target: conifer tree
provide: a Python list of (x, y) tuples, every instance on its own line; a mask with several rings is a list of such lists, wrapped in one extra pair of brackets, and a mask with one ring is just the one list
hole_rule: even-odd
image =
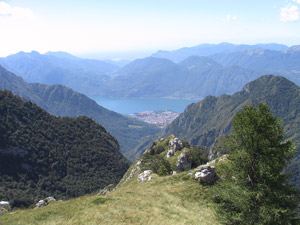
[(297, 220), (295, 210), (298, 206), (299, 196), (296, 188), (287, 184), (287, 180), (288, 176), (282, 173), (288, 162), (295, 152), (292, 141), (284, 141), (285, 137), (281, 123), (270, 111), (269, 107), (261, 103), (257, 107), (249, 106), (242, 111), (236, 114), (233, 123), (233, 131), (227, 141), (227, 148), (229, 151), (228, 160), (221, 164), (219, 170), (221, 178), (215, 189), (214, 198), (218, 204), (217, 211), (220, 219), (226, 224), (285, 224), (299, 224), (299, 220)]

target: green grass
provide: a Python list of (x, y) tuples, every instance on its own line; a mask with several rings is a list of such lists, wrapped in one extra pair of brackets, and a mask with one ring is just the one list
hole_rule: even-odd
[(160, 177), (155, 177), (150, 181), (142, 183), (138, 183), (135, 177), (125, 184), (121, 186), (115, 191), (104, 196), (94, 195), (85, 196), (61, 202), (54, 202), (47, 206), (42, 208), (23, 210), (17, 210), (11, 213), (0, 215), (0, 225), (10, 225), (43, 224), (47, 225), (60, 224), (64, 225), (97, 224), (173, 224), (188, 224), (207, 225), (211, 224), (216, 225), (220, 224), (215, 219), (212, 203), (208, 200), (209, 187), (201, 185), (186, 175), (189, 172), (184, 172), (174, 176)]

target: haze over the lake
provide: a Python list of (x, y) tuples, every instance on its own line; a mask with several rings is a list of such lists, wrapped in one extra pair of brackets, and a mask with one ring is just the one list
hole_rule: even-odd
[(101, 1), (93, 0), (78, 1), (64, 0), (38, 1), (34, 0), (0, 0), (0, 25), (1, 29), (0, 42), (0, 56), (6, 56), (21, 51), (29, 52), (35, 50), (43, 53), (49, 51), (65, 51), (79, 56), (99, 58), (134, 58), (147, 56), (160, 49), (171, 50), (184, 46), (191, 46), (203, 43), (214, 43), (225, 42), (250, 44), (275, 42), (285, 44), (289, 46), (299, 44), (300, 32), (299, 12), (300, 0), (287, 0), (241, 1), (231, 0), (227, 1), (215, 0), (208, 1), (192, 0), (132, 0), (128, 1), (120, 0)]

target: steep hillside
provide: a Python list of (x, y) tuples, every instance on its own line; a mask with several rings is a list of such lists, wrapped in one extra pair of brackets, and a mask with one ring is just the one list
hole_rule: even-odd
[(47, 84), (61, 84), (72, 88), (75, 90), (90, 96), (97, 95), (99, 87), (105, 88), (103, 79), (107, 78), (107, 74), (113, 72), (119, 68), (116, 66), (100, 60), (84, 59), (78, 58), (67, 53), (61, 52), (51, 52), (44, 54), (40, 54), (34, 51), (30, 53), (21, 52), (4, 58), (0, 58), (0, 64), (8, 70), (22, 77), (26, 82), (35, 82)]
[[(148, 151), (136, 163), (132, 164), (118, 185), (113, 190), (107, 187), (102, 190), (96, 195), (87, 196), (63, 202), (52, 202), (47, 207), (30, 210), (17, 210), (11, 215), (8, 214), (0, 215), (0, 222), (12, 224), (96, 224), (205, 224), (220, 224), (216, 221), (211, 194), (211, 186), (215, 183), (205, 184), (196, 177), (196, 171), (202, 170), (198, 166), (207, 162), (202, 153), (202, 149), (198, 149), (183, 142), (171, 135), (156, 141)], [(210, 176), (216, 182), (217, 176)], [(176, 171), (169, 172), (167, 168)], [(207, 168), (207, 164), (203, 167)]]
[(251, 82), (244, 86), (243, 90), (231, 96), (225, 95), (218, 97), (209, 96), (197, 103), (189, 105), (181, 115), (176, 119), (164, 130), (164, 134), (173, 134), (194, 144), (208, 146), (212, 145), (217, 137), (230, 132), (231, 126), (231, 121), (235, 112), (240, 110), (247, 105), (256, 105), (260, 102), (265, 103), (271, 107), (272, 113), (283, 120), (285, 129), (287, 133), (287, 138), (293, 137), (297, 143), (300, 143), (300, 138), (299, 134), (300, 128), (300, 88), (296, 85), (283, 77), (275, 76), (263, 76), (252, 82)]
[(212, 96), (208, 96), (201, 101), (187, 106), (184, 112), (178, 117), (159, 134), (153, 137), (147, 137), (132, 151), (137, 155), (142, 155), (145, 150), (149, 147), (154, 140), (168, 135), (173, 134), (183, 140), (189, 142), (193, 145), (199, 145), (210, 146), (214, 143), (216, 139), (222, 135), (227, 134), (231, 131), (231, 123), (234, 113), (242, 109), (247, 105), (256, 105), (260, 102), (264, 102), (271, 107), (271, 111), (278, 117), (282, 119), (284, 123), (284, 128), (287, 133), (287, 138), (295, 138), (296, 143), (300, 143), (299, 132), (300, 113), (299, 109), (300, 100), (299, 87), (287, 79), (282, 77), (268, 75), (270, 76), (263, 76), (245, 85), (242, 91), (238, 92), (232, 96), (228, 95), (222, 95), (218, 97)]
[(137, 176), (133, 179), (115, 191), (111, 192), (104, 196), (94, 195), (82, 197), (62, 202), (55, 202), (43, 208), (24, 210), (18, 210), (11, 214), (7, 213), (0, 216), (0, 224), (4, 225), (8, 224), (12, 225), (23, 224), (21, 225), (42, 224), (46, 225), (55, 224), (63, 224), (67, 225), (82, 224), (105, 224), (109, 225), (132, 224), (151, 224), (155, 225), (160, 224), (173, 224), (177, 225), (188, 224), (206, 225), (210, 224), (217, 225), (219, 224), (215, 217), (212, 205), (208, 198), (209, 187), (201, 185), (194, 180), (185, 172), (174, 176), (154, 177), (151, 181), (143, 182), (137, 182)]
[[(291, 180), (294, 185), (300, 186), (300, 110), (300, 88), (290, 81), (282, 77), (276, 76), (264, 76), (245, 85), (242, 91), (231, 96), (227, 95), (223, 95), (219, 97), (208, 96), (203, 100), (198, 103), (192, 104), (186, 108), (184, 113), (174, 120), (164, 131), (162, 135), (174, 134), (183, 140), (188, 141), (193, 145), (197, 145), (212, 146), (218, 137), (230, 133), (232, 120), (235, 113), (241, 110), (248, 105), (252, 105), (256, 106), (260, 101), (270, 106), (271, 112), (277, 117), (281, 118), (283, 122), (283, 127), (286, 134), (286, 138), (292, 138), (296, 146), (299, 150), (295, 157), (289, 165), (287, 171), (295, 174)], [(215, 148), (224, 151), (221, 147), (217, 145)], [(137, 150), (141, 151), (142, 147)]]
[(15, 75), (9, 72), (0, 66), (0, 89), (4, 90), (5, 89), (9, 90), (37, 104), (49, 112), (57, 116), (68, 116), (72, 117), (83, 116), (88, 116), (105, 127), (110, 133), (118, 139), (123, 154), (127, 157), (131, 155), (130, 151), (145, 137), (157, 133), (161, 129), (131, 118), (128, 118), (112, 111), (106, 109), (100, 106), (94, 101), (82, 94), (76, 92), (69, 88), (59, 85), (45, 85), (36, 83), (32, 84), (27, 83), (23, 80)]
[(128, 168), (129, 163), (120, 152), (117, 140), (108, 133), (103, 127), (86, 117), (71, 118), (67, 117), (56, 117), (49, 114), (45, 111), (29, 101), (26, 101), (8, 91), (0, 91), (0, 181), (1, 185), (0, 190), (0, 200), (5, 199), (11, 201), (15, 201), (16, 206), (26, 205), (46, 196), (54, 195), (61, 198), (75, 197), (90, 193), (111, 183), (117, 183), (121, 178)]
[(229, 43), (221, 43), (219, 44), (201, 44), (197, 46), (189, 47), (187, 47), (172, 51), (159, 51), (155, 53), (152, 55), (153, 57), (164, 58), (171, 60), (175, 62), (179, 62), (191, 56), (207, 56), (215, 54), (226, 54), (243, 50), (248, 49), (255, 49), (260, 48), (279, 51), (284, 50), (289, 47), (279, 44), (267, 44), (245, 45), (237, 45)]

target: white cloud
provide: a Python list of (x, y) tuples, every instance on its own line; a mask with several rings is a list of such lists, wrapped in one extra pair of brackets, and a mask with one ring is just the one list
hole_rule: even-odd
[(295, 2), (299, 4), (300, 4), (300, 0), (292, 0)]
[(0, 16), (10, 16), (16, 18), (35, 18), (35, 15), (30, 9), (26, 8), (17, 7), (13, 7), (8, 4), (4, 2), (0, 2)]
[[(284, 22), (295, 21), (299, 19), (299, 15), (298, 6), (293, 5), (289, 5), (283, 8), (281, 8), (280, 15), (280, 20)], [(299, 1), (300, 1), (300, 0), (296, 0)]]
[(237, 15), (233, 15), (227, 14), (226, 17), (227, 21), (233, 21), (237, 20), (238, 16), (237, 18)]

